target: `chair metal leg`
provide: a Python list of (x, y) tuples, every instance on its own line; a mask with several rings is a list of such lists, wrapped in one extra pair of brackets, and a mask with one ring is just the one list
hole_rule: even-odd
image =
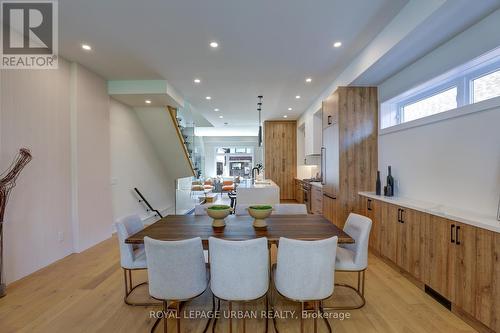
[(365, 270), (361, 271), (357, 271), (357, 277), (358, 279), (357, 284), (357, 288), (347, 284), (337, 284), (336, 282), (335, 286), (337, 286), (349, 288), (355, 291), (355, 292), (360, 298), (362, 302), (360, 304), (352, 306), (325, 307), (324, 310), (351, 310), (363, 308), (366, 303), (365, 296), (364, 298), (365, 284)]
[(301, 302), (301, 306), (300, 323), (300, 332), (303, 333), (304, 333), (304, 320), (303, 316), (304, 310), (304, 302)]
[(167, 317), (168, 305), (166, 300), (164, 301), (163, 302), (164, 319), (164, 333), (168, 333), (168, 328), (167, 324), (168, 320)]
[(332, 331), (332, 329), (329, 322), (327, 316), (326, 318), (323, 306), (323, 301), (320, 301), (320, 311), (323, 316), (323, 318), (328, 329), (329, 333), (333, 332)]
[[(215, 333), (216, 326), (217, 320), (216, 316), (215, 318), (214, 316), (214, 322), (212, 328), (212, 333)], [(220, 299), (217, 299), (218, 307), (217, 305), (217, 310), (219, 313), (220, 309)], [(214, 295), (213, 297), (215, 297)]]
[[(212, 315), (215, 316), (215, 299), (213, 294), (212, 297)], [(210, 325), (212, 318), (209, 318), (203, 331), (203, 333), (206, 333)]]
[(229, 312), (229, 333), (232, 333), (232, 302), (230, 301), (228, 302)]
[(134, 290), (140, 286), (148, 284), (148, 282), (147, 281), (136, 285), (137, 286), (133, 286), (132, 281), (132, 270), (127, 269), (123, 269), (124, 271), (124, 284), (125, 288), (124, 303), (131, 306), (153, 306), (162, 304), (159, 302), (132, 302), (128, 300), (129, 297)]

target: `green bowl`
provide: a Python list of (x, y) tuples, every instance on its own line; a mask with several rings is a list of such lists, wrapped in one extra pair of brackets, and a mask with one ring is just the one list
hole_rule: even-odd
[(207, 210), (207, 215), (211, 217), (213, 219), (212, 226), (216, 228), (221, 228), (225, 226), (225, 222), (224, 219), (231, 213), (232, 209), (230, 206), (226, 205), (212, 205), (214, 206), (207, 207), (206, 212)]

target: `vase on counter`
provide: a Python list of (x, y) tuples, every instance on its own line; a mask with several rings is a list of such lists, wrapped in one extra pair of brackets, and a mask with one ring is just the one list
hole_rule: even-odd
[(381, 195), (381, 184), (380, 175), (380, 171), (377, 171), (376, 189), (376, 195)]
[(388, 166), (387, 185), (387, 192), (386, 196), (392, 197), (394, 194), (394, 179), (391, 172), (391, 166)]

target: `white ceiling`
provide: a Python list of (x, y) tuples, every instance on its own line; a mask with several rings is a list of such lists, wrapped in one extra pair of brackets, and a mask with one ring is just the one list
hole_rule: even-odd
[[(223, 0), (202, 1), (188, 0), (169, 1), (165, 0), (63, 0), (59, 2), (60, 54), (68, 58), (77, 61), (108, 79), (165, 79), (184, 95), (185, 99), (217, 127), (226, 122), (233, 126), (254, 125), (257, 121), (256, 103), (258, 94), (264, 94), (263, 119), (281, 118), (286, 113), (290, 119), (298, 117), (333, 80), (358, 52), (363, 49), (398, 12), (408, 0), (316, 0), (312, 1), (268, 0), (239, 1)], [(79, 47), (83, 41), (93, 46), (92, 52), (85, 52)], [(219, 49), (211, 49), (208, 44), (213, 40), (219, 41)], [(343, 44), (342, 48), (333, 48), (332, 44), (339, 39)], [(195, 77), (202, 78), (202, 84), (192, 84)], [(305, 85), (305, 77), (313, 77), (313, 83)], [(214, 112), (213, 108), (219, 108), (220, 112)], [(211, 102), (205, 99), (210, 94)], [(294, 98), (300, 94), (300, 101)], [(218, 119), (221, 113), (225, 119)]]

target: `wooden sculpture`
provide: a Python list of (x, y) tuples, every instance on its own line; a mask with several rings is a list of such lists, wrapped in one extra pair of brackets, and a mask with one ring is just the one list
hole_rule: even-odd
[(6, 286), (4, 281), (3, 262), (3, 219), (7, 202), (11, 191), (15, 186), (15, 182), (23, 168), (29, 163), (32, 158), (32, 156), (29, 149), (22, 148), (16, 158), (8, 169), (0, 175), (0, 298), (6, 295)]

